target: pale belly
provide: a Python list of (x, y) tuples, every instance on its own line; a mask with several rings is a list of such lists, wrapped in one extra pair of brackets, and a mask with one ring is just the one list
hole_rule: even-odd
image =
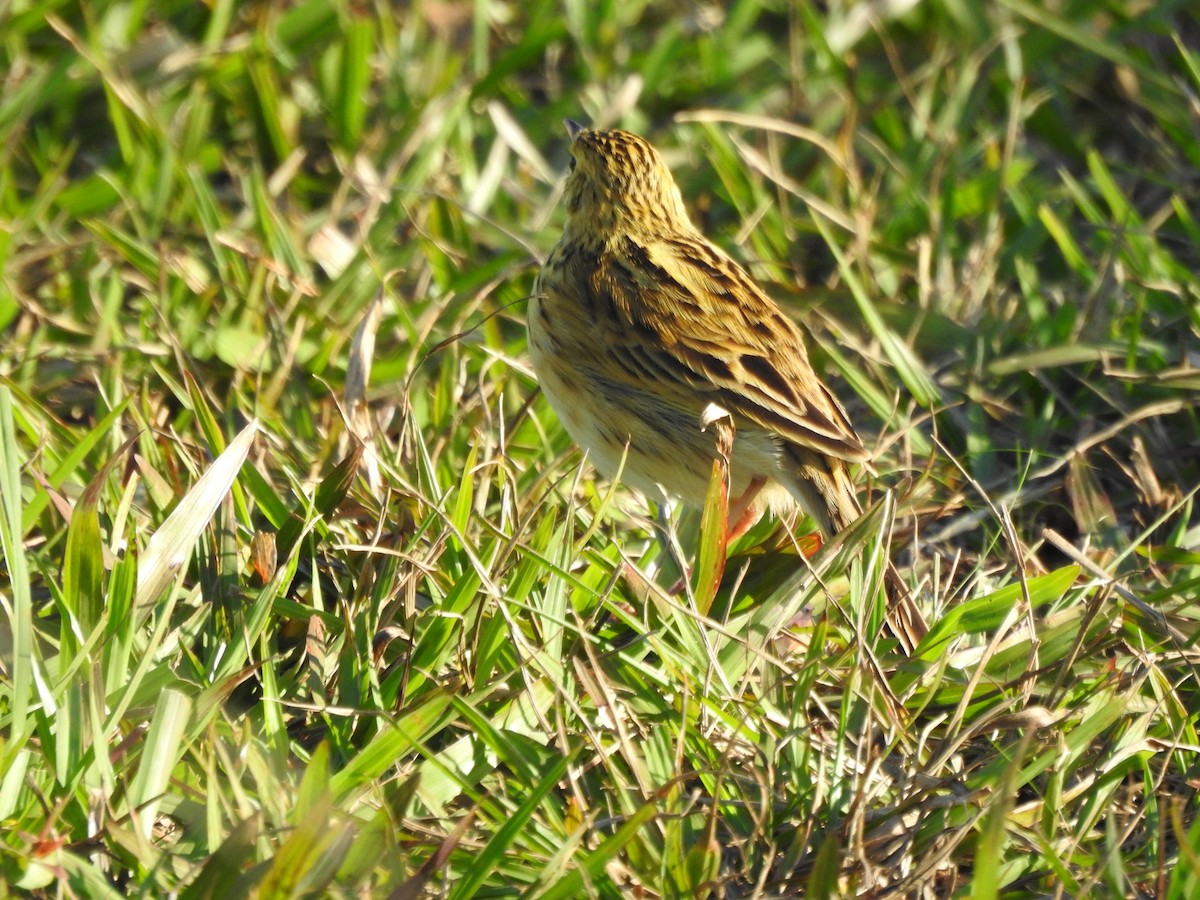
[[(658, 502), (669, 496), (697, 506), (704, 502), (717, 453), (717, 428), (703, 424), (704, 401), (698, 394), (694, 403), (672, 404), (650, 388), (636, 389), (625, 380), (605, 374), (612, 365), (607, 343), (600, 339), (591, 345), (572, 336), (556, 334), (551, 326), (566, 312), (545, 308), (537, 298), (530, 301), (528, 316), (530, 353), (543, 393), (573, 440), (587, 451), (590, 460), (603, 475), (629, 485)], [(758, 428), (736, 428), (730, 463), (730, 497), (739, 497), (756, 480), (767, 481), (757, 504), (783, 514), (795, 508), (796, 500), (786, 485), (792, 480), (782, 468), (778, 438)]]

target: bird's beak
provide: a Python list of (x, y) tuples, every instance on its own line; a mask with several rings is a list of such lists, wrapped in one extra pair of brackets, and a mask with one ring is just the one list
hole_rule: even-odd
[(564, 125), (571, 141), (574, 142), (582, 132), (586, 130), (584, 126), (574, 120), (566, 119)]

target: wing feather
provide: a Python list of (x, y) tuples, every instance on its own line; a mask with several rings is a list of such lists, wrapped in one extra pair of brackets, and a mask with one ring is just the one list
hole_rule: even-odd
[(869, 457), (841, 405), (811, 368), (799, 328), (758, 287), (739, 265), (703, 240), (676, 236), (643, 244), (628, 238), (592, 260), (591, 278), (582, 279), (591, 287), (590, 303), (608, 305), (621, 326), (614, 352), (621, 354), (631, 387), (692, 398), (701, 409), (711, 401), (794, 444), (852, 462), (866, 461)]

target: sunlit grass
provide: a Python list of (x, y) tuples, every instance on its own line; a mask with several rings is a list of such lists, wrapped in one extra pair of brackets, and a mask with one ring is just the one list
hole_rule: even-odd
[[(919, 4), (894, 19), (887, 4), (831, 12), (821, 4), (415, 4), (413, 9), (309, 3), (248, 7), (219, 3), (41, 5), (0, 10), (0, 546), (0, 891), (48, 896), (733, 896), (1192, 896), (1198, 874), (1195, 640), (1199, 587), (1200, 148), (1194, 126), (1200, 59), (1185, 5)], [(554, 242), (566, 116), (639, 129), (664, 149), (699, 224), (757, 275), (813, 333), (812, 352), (876, 455), (868, 520), (828, 548), (782, 539), (766, 521), (733, 547), (717, 586), (716, 537), (693, 509), (670, 518), (674, 559), (641, 498), (595, 481), (538, 393), (526, 358), (523, 313), (539, 258)], [(917, 592), (933, 630), (909, 658), (882, 627), (881, 561), (888, 554)]]

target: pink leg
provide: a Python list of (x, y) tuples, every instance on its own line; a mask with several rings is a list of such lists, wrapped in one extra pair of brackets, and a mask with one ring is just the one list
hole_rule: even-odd
[[(761, 511), (754, 506), (754, 502), (766, 483), (765, 478), (759, 477), (753, 479), (745, 491), (731, 502), (727, 501), (726, 530), (718, 552), (720, 569), (715, 577), (718, 584), (723, 573), (725, 555), (728, 544), (742, 535), (759, 519)], [(673, 597), (684, 592), (685, 578), (690, 578), (691, 572), (689, 567), (689, 572), (670, 588), (669, 592)]]
[(758, 519), (761, 511), (754, 506), (754, 501), (765, 485), (766, 481), (763, 477), (756, 477), (751, 482), (743, 494), (736, 498), (731, 502), (727, 518), (726, 544), (731, 542), (746, 532)]

